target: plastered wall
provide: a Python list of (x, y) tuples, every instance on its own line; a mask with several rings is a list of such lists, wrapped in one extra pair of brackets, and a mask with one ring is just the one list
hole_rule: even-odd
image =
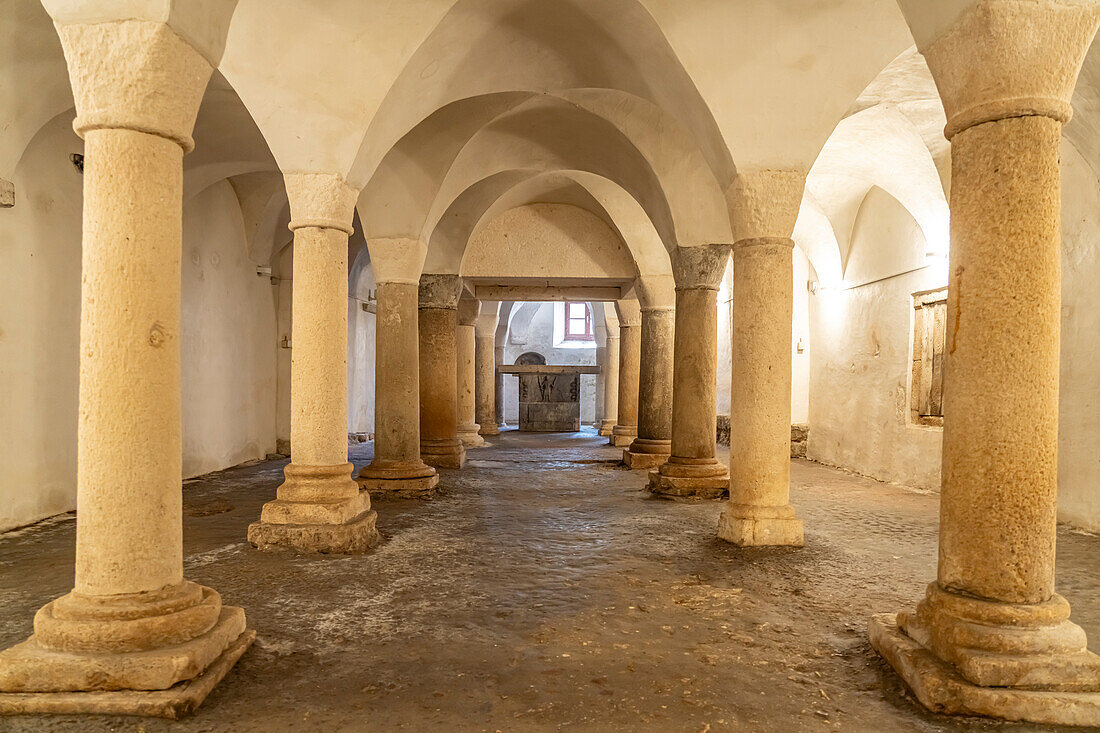
[[(348, 314), (348, 432), (373, 434), (375, 414), (375, 350), (376, 340), (375, 313), (364, 309), (364, 305), (372, 307), (369, 299), (375, 288), (373, 269), (358, 260), (353, 264), (349, 279)], [(365, 248), (360, 257), (367, 260)]]
[[(946, 285), (943, 261), (926, 262), (925, 238), (916, 222), (902, 205), (880, 189), (873, 188), (864, 201), (854, 223), (845, 281), (852, 289), (821, 289), (809, 298), (811, 338), (813, 343), (810, 374), (808, 458), (877, 478), (933, 490), (939, 486), (941, 428), (909, 425), (908, 392), (911, 352), (912, 293)], [(896, 277), (890, 276), (920, 267), (925, 269)]]
[(0, 174), (12, 179), (16, 188), (16, 206), (0, 210), (0, 434), (0, 531), (72, 509), (75, 505), (76, 449), (81, 253), (82, 178), (69, 160), (69, 154), (83, 151), (83, 143), (72, 131), (71, 118), (62, 115), (43, 128), (31, 142), (15, 171)]
[(231, 186), (223, 180), (185, 202), (183, 235), (182, 320), (183, 467), (185, 476), (194, 476), (262, 457), (275, 450), (275, 293), (269, 278), (256, 275), (256, 264), (247, 259), (240, 207)]
[(1100, 212), (1100, 184), (1095, 173), (1072, 146), (1064, 142), (1062, 146), (1063, 204), (1062, 231), (1063, 236), (1061, 361), (1059, 449), (1059, 515), (1061, 520), (1095, 531), (1100, 531)]

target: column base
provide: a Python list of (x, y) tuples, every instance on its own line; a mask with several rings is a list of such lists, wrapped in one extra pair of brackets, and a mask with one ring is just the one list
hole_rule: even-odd
[(868, 633), (871, 645), (897, 672), (921, 704), (933, 712), (950, 714), (977, 715), (1012, 721), (1024, 721), (1044, 725), (1100, 726), (1100, 692), (1016, 689), (1004, 687), (984, 687), (970, 683), (960, 675), (952, 665), (944, 661), (905, 633), (897, 624), (897, 614), (876, 614), (869, 620)]
[[(350, 463), (339, 467), (339, 477), (335, 476), (335, 467), (312, 467), (311, 473), (325, 472), (334, 474), (332, 493), (338, 495), (335, 499), (313, 498), (301, 500), (282, 498), (287, 495), (296, 496), (303, 490), (294, 484), (295, 472), (287, 471), (287, 482), (279, 490), (280, 498), (263, 505), (260, 521), (250, 525), (247, 534), (248, 543), (261, 550), (293, 549), (304, 552), (335, 553), (351, 553), (364, 552), (379, 544), (382, 540), (376, 528), (377, 513), (370, 509), (370, 496), (350, 478)], [(314, 480), (308, 484), (310, 497), (317, 495), (318, 489)], [(338, 496), (350, 492), (352, 496)]]
[(439, 479), (433, 468), (433, 474), (426, 476), (407, 478), (373, 478), (360, 476), (357, 481), (360, 487), (370, 494), (371, 498), (380, 499), (396, 498), (401, 499), (428, 499), (436, 496)]
[(483, 436), (491, 436), (498, 435), (500, 432), (498, 425), (488, 424), (483, 424), (480, 428), (479, 433)]
[(789, 546), (800, 547), (804, 545), (803, 522), (794, 516), (794, 509), (789, 505), (782, 507), (763, 507), (735, 504), (729, 502), (719, 517), (718, 537), (737, 546)]
[[(729, 484), (730, 480), (728, 474), (722, 475), (701, 477), (681, 476), (671, 476), (665, 475), (659, 471), (650, 471), (649, 476), (648, 490), (656, 496), (667, 498), (712, 500), (726, 498), (729, 493)], [(662, 469), (670, 465), (666, 462)]]
[(461, 441), (457, 437), (439, 440), (422, 440), (420, 448), (421, 458), (427, 465), (444, 468), (462, 468), (465, 462), (465, 449)]
[(984, 687), (1100, 692), (1100, 656), (1088, 651), (1085, 630), (1069, 620), (1071, 607), (1062, 596), (1055, 594), (1045, 602), (1030, 604), (1001, 603), (962, 595), (941, 588), (936, 581), (927, 587), (926, 597), (917, 607), (916, 613), (897, 613), (897, 624), (906, 635), (948, 664), (968, 683)]
[(599, 436), (607, 437), (611, 436), (616, 422), (612, 420), (603, 420), (597, 431)]
[(208, 631), (181, 644), (135, 652), (66, 652), (43, 647), (35, 635), (0, 654), (0, 714), (55, 713), (112, 713), (177, 718), (192, 712), (228, 672), (255, 638), (255, 631), (247, 629), (244, 611), (238, 607), (222, 606), (217, 621)]
[(458, 437), (464, 448), (471, 448), (482, 447), (486, 445), (486, 441), (481, 437), (479, 424), (476, 424), (459, 426), (458, 431)]
[(637, 437), (637, 426), (629, 426), (615, 425), (607, 443), (612, 446), (621, 448), (630, 446)]

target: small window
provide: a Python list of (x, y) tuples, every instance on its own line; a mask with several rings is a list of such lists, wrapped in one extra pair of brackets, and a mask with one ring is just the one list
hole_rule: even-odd
[(564, 339), (571, 341), (595, 341), (593, 326), (591, 309), (587, 303), (566, 302), (565, 307), (565, 328)]
[(930, 291), (913, 294), (914, 315), (913, 320), (913, 353), (910, 404), (911, 422), (918, 425), (943, 426), (943, 395), (946, 328), (946, 290)]

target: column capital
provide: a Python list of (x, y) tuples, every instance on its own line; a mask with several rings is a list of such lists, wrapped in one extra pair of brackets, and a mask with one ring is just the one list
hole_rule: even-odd
[(290, 230), (309, 227), (336, 229), (351, 234), (355, 205), (359, 194), (358, 190), (350, 186), (338, 175), (325, 173), (284, 173), (284, 180), (291, 211)]
[(1012, 117), (1045, 116), (1067, 123), (1072, 114), (1070, 101), (1082, 63), (1100, 21), (1100, 5), (1078, 0), (979, 0), (963, 13), (948, 30), (922, 51), (939, 90), (948, 121), (944, 134), (949, 140), (960, 131), (978, 124)]
[(726, 193), (734, 241), (761, 238), (790, 238), (799, 212), (805, 184), (806, 172), (798, 169), (761, 169), (740, 169)]
[(620, 328), (641, 326), (641, 310), (639, 302), (633, 299), (622, 300), (616, 301), (616, 307), (618, 318)]
[(420, 277), (419, 286), (419, 297), (418, 304), (419, 308), (457, 309), (461, 290), (461, 280), (458, 275), (440, 274), (425, 274)]
[(478, 301), (471, 299), (460, 299), (457, 308), (457, 323), (461, 326), (475, 326), (478, 319), (479, 305)]
[(731, 244), (712, 244), (699, 246), (677, 248), (672, 257), (672, 267), (677, 290), (698, 289), (718, 290), (730, 256)]
[(198, 110), (213, 68), (206, 58), (165, 23), (147, 20), (120, 20), (97, 23), (60, 23), (56, 25), (66, 59), (77, 115), (73, 125), (75, 132), (83, 138), (88, 131), (99, 129), (129, 129), (166, 138), (177, 142), (187, 153), (195, 147), (192, 134)]

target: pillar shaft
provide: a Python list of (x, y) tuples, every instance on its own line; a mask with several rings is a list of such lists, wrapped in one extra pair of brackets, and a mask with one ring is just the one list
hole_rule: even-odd
[(624, 453), (624, 462), (632, 468), (654, 468), (664, 463), (670, 453), (672, 428), (673, 354), (675, 312), (673, 307), (648, 307), (641, 310), (641, 320), (638, 395), (638, 421), (637, 436)]
[(498, 430), (507, 427), (505, 415), (504, 376), (500, 371), (496, 369), (496, 364), (502, 363), (504, 352), (504, 348), (502, 344), (495, 344), (494, 349), (494, 408)]
[(618, 381), (617, 419), (609, 442), (617, 447), (624, 447), (629, 445), (638, 434), (639, 389), (641, 346), (641, 330), (640, 323), (630, 324), (620, 322), (620, 343)]
[(466, 300), (460, 302), (457, 317), (455, 341), (456, 373), (456, 403), (458, 436), (466, 448), (483, 446), (485, 442), (480, 433), (480, 427), (476, 421), (476, 399), (475, 395), (476, 373), (475, 359), (476, 345), (475, 321), (477, 317), (478, 301)]
[(414, 282), (380, 282), (377, 287), (376, 328), (375, 433), (373, 461), (359, 472), (359, 483), (375, 495), (421, 493), (429, 491), (438, 483), (436, 471), (420, 459), (419, 373), (418, 340), (418, 284)]
[[(307, 226), (294, 230), (292, 317), (291, 402), (291, 437), (292, 463), (304, 466), (330, 466), (347, 464), (346, 404), (347, 400), (347, 314), (345, 293), (347, 277), (347, 233), (338, 229)], [(349, 479), (336, 491), (346, 495), (357, 490)], [(292, 485), (283, 484), (293, 495)]]
[(485, 332), (476, 332), (475, 355), (475, 384), (476, 418), (482, 435), (495, 435), (499, 433), (496, 414), (495, 359), (495, 326)]
[(608, 335), (606, 344), (605, 369), (603, 376), (604, 400), (603, 418), (599, 430), (599, 435), (610, 436), (617, 421), (618, 407), (619, 374), (620, 354), (620, 337)]
[(421, 278), (418, 319), (419, 341), (421, 440), (421, 457), (429, 465), (442, 467), (459, 468), (465, 463), (465, 452), (457, 431), (457, 361), (456, 350), (457, 304), (460, 282), (456, 275), (426, 275)]
[(85, 135), (84, 218), (78, 442), (78, 511), (75, 591), (99, 595), (152, 591), (182, 582), (180, 314), (182, 187), (182, 148), (171, 140), (130, 130), (89, 130)]

